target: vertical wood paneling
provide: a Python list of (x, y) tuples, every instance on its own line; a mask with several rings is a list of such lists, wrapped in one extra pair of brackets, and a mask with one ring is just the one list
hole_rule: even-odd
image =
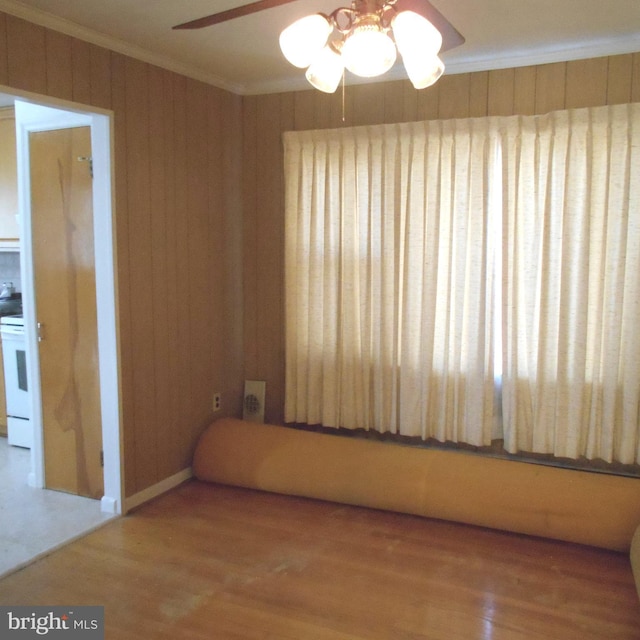
[(439, 91), (439, 108), (438, 117), (442, 119), (459, 118), (465, 118), (470, 116), (470, 74), (460, 74), (451, 76), (444, 76), (437, 84)]
[(510, 115), (514, 113), (515, 73), (515, 69), (502, 69), (489, 72), (489, 91), (488, 112), (494, 115)]
[(114, 162), (115, 184), (115, 204), (116, 216), (115, 233), (118, 252), (117, 259), (118, 294), (118, 325), (120, 337), (120, 351), (121, 403), (123, 419), (123, 444), (125, 492), (127, 496), (133, 495), (137, 489), (136, 478), (136, 437), (134, 415), (134, 403), (131, 290), (130, 277), (135, 260), (130, 244), (128, 195), (129, 183), (127, 167), (127, 138), (126, 115), (127, 109), (125, 71), (125, 58), (119, 54), (112, 54), (112, 83), (111, 88), (114, 113), (114, 139), (115, 155)]
[(8, 76), (8, 59), (7, 36), (7, 17), (5, 13), (0, 13), (0, 83), (5, 85), (9, 83)]
[(313, 91), (299, 91), (294, 93), (294, 126), (295, 130), (309, 130), (315, 128), (315, 95)]
[(176, 97), (180, 95), (176, 89), (176, 76), (171, 73), (163, 73), (162, 129), (163, 145), (162, 153), (163, 175), (163, 194), (165, 211), (164, 232), (164, 248), (157, 247), (157, 258), (165, 261), (164, 278), (164, 297), (166, 301), (165, 319), (168, 344), (165, 352), (166, 362), (158, 364), (166, 370), (159, 375), (165, 376), (169, 384), (166, 401), (167, 419), (158, 421), (158, 440), (163, 443), (163, 454), (159, 461), (159, 475), (164, 478), (171, 470), (183, 468), (185, 454), (185, 443), (180, 435), (185, 431), (182, 422), (186, 419), (182, 412), (181, 393), (181, 384), (177, 378), (181, 361), (178, 345), (178, 338), (180, 334), (180, 313), (182, 301), (182, 293), (178, 278), (177, 228), (183, 223), (175, 214), (178, 202), (176, 184), (176, 157), (178, 145), (176, 131)]
[(633, 102), (640, 101), (640, 53), (634, 53), (633, 56), (632, 73), (632, 77), (631, 98)]
[(385, 83), (383, 85), (384, 123), (389, 123), (404, 122), (405, 116), (404, 93), (403, 95), (404, 82), (397, 81)]
[[(258, 103), (262, 98), (255, 96), (249, 96), (243, 99), (243, 147), (242, 151), (243, 171), (242, 181), (243, 195), (243, 309), (243, 323), (245, 374), (249, 379), (256, 379), (258, 372), (258, 352), (259, 346), (257, 328), (259, 321), (259, 309), (256, 304), (259, 265), (255, 258), (257, 251), (257, 221), (259, 215), (264, 215), (264, 211), (258, 207), (257, 175), (258, 171), (257, 151), (258, 147)], [(298, 95), (294, 93), (294, 105)]]
[(70, 36), (53, 31), (48, 30), (45, 35), (47, 91), (49, 95), (68, 100), (73, 100), (72, 54), (72, 40)]
[[(280, 95), (282, 111), (278, 121), (277, 108), (268, 96), (244, 97), (243, 131), (245, 248), (244, 265), (245, 306), (244, 310), (245, 372), (247, 378), (267, 379), (268, 419), (279, 419), (283, 414), (284, 390), (284, 353), (284, 329), (280, 303), (284, 294), (282, 267), (283, 257), (273, 254), (282, 250), (276, 234), (282, 233), (283, 204), (275, 184), (279, 177), (272, 167), (283, 165), (278, 130), (288, 120), (299, 130), (335, 125), (335, 115), (327, 126), (320, 113), (327, 99), (312, 91)], [(640, 54), (587, 61), (533, 66), (443, 77), (437, 84), (418, 92), (406, 81), (347, 87), (346, 123), (340, 122), (338, 126), (354, 126), (379, 122), (410, 121), (424, 119), (543, 113), (570, 105), (577, 107), (631, 99), (640, 100)], [(340, 87), (330, 105), (341, 105)], [(259, 242), (264, 242), (267, 249), (261, 250)], [(279, 321), (281, 325), (279, 333), (274, 328)]]
[(364, 84), (351, 87), (351, 92), (353, 96), (352, 108), (354, 115), (357, 114), (358, 125), (367, 125), (380, 124), (384, 122), (385, 107), (384, 102), (384, 95), (380, 85), (372, 84)]
[[(224, 369), (217, 374), (222, 378), (224, 396), (222, 409), (234, 415), (242, 415), (242, 408), (244, 380), (244, 360), (237, 355), (242, 354), (243, 342), (243, 270), (239, 267), (242, 263), (243, 216), (239, 215), (242, 210), (242, 189), (238, 188), (232, 190), (225, 187), (223, 197), (224, 217), (223, 215), (224, 261), (222, 271), (225, 285), (224, 294), (225, 304), (222, 309), (225, 329), (220, 338), (224, 343)], [(242, 185), (242, 147), (237, 142), (243, 139), (242, 120), (242, 97), (224, 92), (220, 92), (222, 103), (223, 158), (223, 180), (225, 185)], [(292, 129), (292, 123), (286, 122), (287, 130)], [(289, 105), (288, 112), (292, 115), (292, 110)], [(229, 216), (228, 212), (239, 212)], [(291, 94), (287, 95), (290, 104)]]
[(537, 74), (536, 67), (529, 66), (515, 69), (514, 80), (514, 106), (513, 113), (523, 115), (534, 115), (536, 107), (536, 86)]
[(211, 260), (213, 252), (209, 251), (208, 162), (208, 119), (206, 93), (206, 86), (190, 79), (187, 83), (187, 104), (188, 108), (187, 131), (187, 184), (188, 188), (187, 201), (188, 216), (186, 223), (188, 230), (189, 272), (186, 284), (189, 289), (190, 335), (191, 359), (189, 374), (192, 400), (188, 410), (191, 439), (205, 426), (203, 421), (211, 415), (212, 377), (212, 340), (209, 334), (211, 323), (209, 300), (211, 289)]
[(488, 91), (489, 75), (487, 71), (478, 73), (470, 74), (469, 90), (470, 94), (469, 99), (469, 117), (485, 117), (488, 113)]
[[(282, 213), (284, 204), (282, 163), (280, 99), (278, 95), (268, 95), (262, 100), (257, 115), (257, 130), (262, 134), (258, 141), (257, 156), (259, 160), (257, 180), (257, 191), (274, 205), (269, 216), (260, 216), (256, 225), (258, 236), (256, 245), (259, 268), (259, 276), (270, 284), (267, 289), (259, 284), (255, 301), (262, 312), (256, 327), (262, 345), (270, 345), (257, 351), (259, 380), (270, 380), (270, 390), (267, 394), (265, 416), (279, 422), (283, 419), (281, 398), (283, 391), (284, 361), (283, 335), (284, 319), (283, 261), (284, 249), (284, 220)], [(309, 115), (313, 118), (313, 110)]]
[(608, 61), (607, 100), (607, 104), (623, 104), (631, 101), (633, 64), (633, 56), (628, 54), (626, 55), (612, 56)]
[(100, 47), (92, 47), (90, 53), (91, 64), (90, 73), (91, 94), (90, 96), (91, 104), (104, 109), (110, 109), (112, 104), (111, 93), (111, 51)]
[[(332, 120), (331, 105), (334, 98), (334, 94), (329, 94), (320, 92), (321, 95), (318, 95), (315, 100), (315, 127), (325, 129), (332, 127)], [(279, 113), (283, 113), (282, 104)], [(280, 94), (280, 99), (282, 103), (282, 94)]]
[[(151, 250), (151, 279), (149, 283), (153, 308), (153, 322), (152, 326), (155, 386), (155, 408), (158, 416), (166, 416), (167, 420), (158, 420), (155, 426), (158, 442), (166, 442), (173, 416), (170, 409), (170, 396), (171, 382), (168, 364), (172, 342), (169, 330), (169, 307), (175, 304), (175, 300), (168, 297), (166, 288), (168, 267), (166, 252), (167, 219), (168, 215), (165, 189), (168, 182), (165, 173), (166, 167), (164, 162), (165, 138), (164, 106), (165, 102), (164, 83), (165, 72), (157, 68), (149, 67), (148, 111), (149, 131), (149, 192), (152, 221), (150, 232)], [(157, 477), (166, 477), (171, 468), (171, 453), (164, 447), (158, 445), (157, 456)]]
[(45, 29), (10, 15), (6, 15), (7, 47), (8, 83), (12, 87), (43, 94), (47, 94), (46, 66)]
[(406, 122), (418, 121), (418, 98), (420, 94), (425, 93), (422, 91), (418, 91), (412, 86), (410, 82), (402, 82), (400, 90), (402, 94), (401, 101), (402, 99), (402, 107), (403, 117)]
[(92, 45), (77, 39), (73, 39), (71, 52), (72, 56), (73, 97), (74, 101), (84, 104), (91, 104), (91, 53)]
[(607, 98), (607, 84), (608, 62), (607, 57), (588, 60), (578, 60), (568, 62), (566, 68), (566, 89), (565, 108), (586, 107), (606, 104)]
[[(280, 112), (282, 115), (282, 132), (294, 130), (295, 126), (294, 103), (294, 93), (285, 93), (280, 95)], [(328, 118), (327, 128), (334, 128), (336, 125), (333, 118), (333, 104), (335, 101), (335, 95), (334, 98), (327, 106), (329, 111), (329, 120)]]
[(434, 85), (423, 90), (417, 91), (417, 120), (429, 120), (439, 118), (439, 107), (441, 95), (441, 87), (439, 82)]
[(539, 66), (536, 69), (535, 113), (545, 113), (554, 110), (565, 108), (566, 86), (566, 63), (557, 63)]
[[(225, 233), (223, 185), (225, 178), (225, 156), (226, 144), (224, 140), (225, 130), (224, 104), (220, 92), (211, 91), (206, 94), (206, 106), (208, 135), (206, 140), (207, 152), (207, 194), (208, 212), (206, 228), (210, 261), (209, 269), (210, 295), (206, 297), (209, 326), (208, 330), (213, 336), (208, 363), (212, 368), (208, 390), (209, 396), (216, 392), (220, 392), (227, 403), (231, 403), (231, 397), (227, 395), (222, 374), (224, 368), (218, 364), (225, 362), (225, 311), (217, 301), (224, 299), (225, 292), (226, 264), (224, 258)], [(230, 156), (227, 161), (233, 161)], [(217, 362), (218, 368), (214, 366)]]
[[(128, 176), (127, 191), (129, 214), (129, 227), (131, 271), (129, 276), (132, 323), (130, 328), (132, 335), (133, 381), (136, 464), (135, 472), (136, 487), (148, 486), (157, 481), (157, 455), (155, 393), (155, 385), (153, 327), (153, 301), (151, 284), (153, 275), (151, 231), (149, 136), (148, 103), (149, 81), (148, 66), (144, 63), (127, 58), (125, 62), (125, 84), (127, 111), (126, 118), (127, 141), (126, 158)], [(135, 246), (135, 254), (131, 253)]]
[(188, 215), (188, 144), (187, 123), (189, 115), (188, 108), (187, 79), (176, 75), (174, 86), (174, 108), (175, 161), (174, 166), (176, 206), (175, 242), (176, 260), (176, 275), (178, 291), (177, 309), (178, 313), (178, 322), (174, 345), (178, 355), (175, 383), (178, 389), (180, 405), (180, 416), (175, 425), (179, 444), (178, 449), (184, 457), (184, 452), (190, 441), (190, 431), (189, 418), (192, 399), (192, 391), (190, 383), (191, 326), (189, 321), (190, 313), (190, 293), (188, 283), (189, 274)]

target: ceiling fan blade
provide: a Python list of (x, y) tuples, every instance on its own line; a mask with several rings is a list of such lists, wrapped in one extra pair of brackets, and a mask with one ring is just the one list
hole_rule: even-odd
[(173, 29), (197, 29), (209, 26), (268, 9), (287, 4), (295, 0), (257, 0), (257, 1), (191, 21), (173, 27)]
[[(465, 42), (465, 38), (451, 24), (428, 0), (397, 0), (395, 6), (396, 11), (411, 10), (427, 18), (442, 34), (443, 40), (441, 51), (445, 51), (461, 45)], [(268, 9), (288, 4), (295, 0), (258, 0), (251, 3), (234, 8), (174, 26), (174, 30), (199, 29)]]

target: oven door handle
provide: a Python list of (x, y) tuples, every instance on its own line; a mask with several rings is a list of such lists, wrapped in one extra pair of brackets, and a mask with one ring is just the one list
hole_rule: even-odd
[(21, 337), (25, 335), (24, 328), (20, 327), (14, 327), (5, 325), (0, 328), (0, 336), (17, 336)]

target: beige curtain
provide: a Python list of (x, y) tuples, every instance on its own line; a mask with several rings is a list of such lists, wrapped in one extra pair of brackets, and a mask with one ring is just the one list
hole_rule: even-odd
[(491, 206), (489, 185), (497, 147), (497, 119), (469, 119), (289, 133), (284, 135), (286, 194), (286, 421), (335, 427), (358, 428), (481, 445), (490, 443), (494, 409), (493, 390), (492, 260), (494, 239), (489, 235)]
[(557, 112), (546, 116), (506, 119), (503, 124), (502, 141), (504, 189), (504, 234), (503, 310), (504, 328), (503, 394), (505, 445), (509, 451), (532, 451), (573, 458), (582, 456), (626, 463), (640, 462), (639, 414), (640, 394), (640, 104)]

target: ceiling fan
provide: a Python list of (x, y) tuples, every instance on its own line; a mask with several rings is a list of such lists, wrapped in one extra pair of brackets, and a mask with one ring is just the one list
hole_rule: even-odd
[[(396, 50), (400, 53), (409, 77), (415, 87), (419, 89), (432, 85), (444, 73), (444, 66), (438, 54), (463, 44), (465, 39), (428, 0), (350, 0), (350, 7), (340, 7), (328, 15), (316, 13), (297, 20), (280, 34), (280, 46), (287, 61), (301, 68), (307, 68), (306, 77), (315, 88), (330, 93), (335, 91), (346, 69), (359, 76), (372, 77), (385, 73), (396, 61)], [(176, 30), (199, 29), (291, 3), (295, 0), (259, 0), (174, 26)]]

